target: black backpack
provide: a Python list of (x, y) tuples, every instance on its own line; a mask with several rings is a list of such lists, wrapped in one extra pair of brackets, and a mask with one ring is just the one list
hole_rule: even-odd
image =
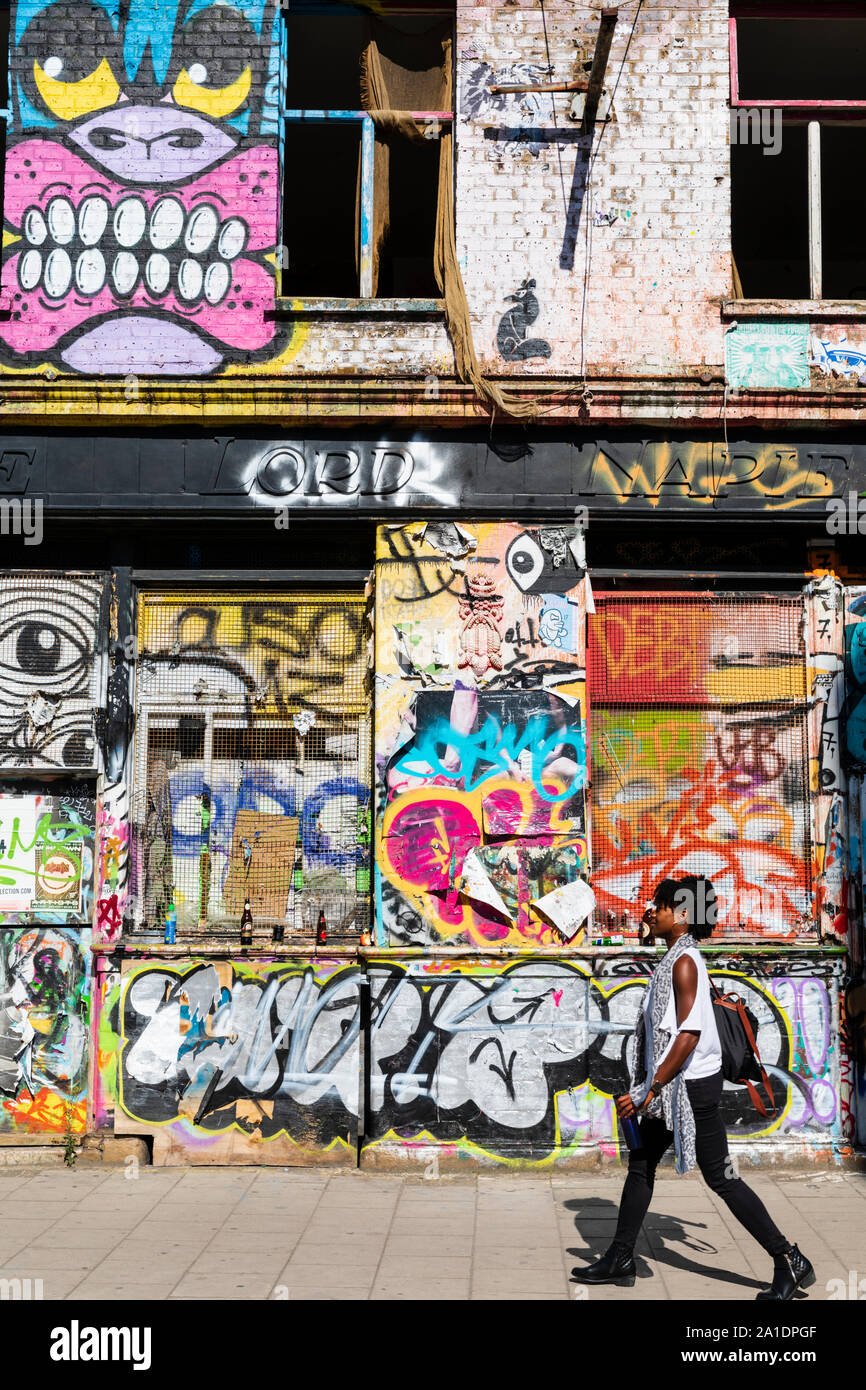
[(710, 988), (715, 1018), (721, 1046), (723, 1075), (726, 1080), (746, 1086), (755, 1107), (762, 1117), (767, 1118), (768, 1112), (757, 1091), (756, 1082), (762, 1083), (770, 1105), (770, 1114), (774, 1115), (776, 1111), (768, 1076), (762, 1064), (756, 1040), (758, 1028), (757, 1019), (738, 995), (722, 993), (710, 979)]

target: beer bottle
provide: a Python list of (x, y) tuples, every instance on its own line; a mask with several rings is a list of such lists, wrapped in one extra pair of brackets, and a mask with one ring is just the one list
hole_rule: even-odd
[(252, 946), (252, 933), (253, 921), (248, 897), (245, 901), (241, 922), (241, 946)]
[(316, 936), (316, 944), (326, 944), (327, 940), (327, 932), (325, 915), (322, 909), (319, 915)]

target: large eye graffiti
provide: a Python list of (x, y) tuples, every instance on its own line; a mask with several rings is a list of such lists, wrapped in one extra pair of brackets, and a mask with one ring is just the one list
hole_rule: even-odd
[(68, 694), (73, 693), (82, 677), (88, 674), (92, 655), (90, 644), (85, 633), (76, 629), (74, 619), (66, 620), (50, 612), (32, 612), (0, 625), (0, 684), (6, 692), (24, 697), (31, 690), (40, 689), (46, 692)]
[(545, 556), (539, 545), (529, 533), (524, 533), (512, 542), (506, 554), (506, 567), (510, 576), (521, 591), (528, 592), (540, 577), (545, 568)]
[(105, 11), (94, 6), (62, 5), (51, 5), (39, 13), (27, 28), (16, 52), (16, 66), (19, 78), (28, 96), (34, 103), (64, 122), (71, 122), (115, 104), (120, 94), (120, 87), (114, 73), (122, 68), (117, 38)]
[(574, 533), (565, 528), (541, 528), (540, 531), (524, 531), (513, 540), (507, 550), (505, 560), (507, 573), (523, 594), (566, 593), (578, 583), (584, 572), (578, 569), (567, 546), (568, 536)]
[(258, 49), (258, 41), (252, 27), (240, 12), (227, 6), (213, 6), (197, 15), (182, 29), (177, 46), (179, 68), (172, 90), (173, 99), (179, 105), (193, 109), (214, 119), (220, 119), (236, 112), (246, 103), (252, 84), (251, 57)]

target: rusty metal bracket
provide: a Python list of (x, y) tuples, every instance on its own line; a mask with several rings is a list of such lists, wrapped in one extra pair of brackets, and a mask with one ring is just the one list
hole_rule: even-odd
[(588, 92), (589, 78), (583, 78), (567, 82), (558, 82), (527, 84), (503, 84), (489, 85), (487, 89), (491, 94), (540, 93), (577, 92)]

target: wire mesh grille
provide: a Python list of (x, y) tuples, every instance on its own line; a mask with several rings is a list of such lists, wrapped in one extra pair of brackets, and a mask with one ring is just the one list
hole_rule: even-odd
[(718, 898), (717, 935), (792, 935), (812, 927), (807, 681), (802, 598), (633, 594), (596, 597), (597, 617), (590, 622), (588, 677), (592, 694), (591, 717), (593, 883), (598, 901), (597, 923), (626, 934), (636, 934), (645, 904), (662, 878), (696, 873), (712, 879)]
[(640, 594), (597, 596), (595, 617), (589, 625), (588, 672), (591, 699), (604, 702), (739, 704), (807, 698), (803, 596)]
[(256, 933), (278, 926), (293, 935), (312, 934), (323, 912), (329, 936), (358, 932), (369, 916), (369, 853), (370, 715), (367, 689), (363, 599), (357, 594), (283, 594), (145, 595), (140, 602), (138, 700), (140, 729), (137, 810), (143, 849), (144, 920), (158, 925), (170, 901), (176, 906), (179, 930), (207, 930), (219, 926), (237, 930), (245, 899), (249, 897)]

